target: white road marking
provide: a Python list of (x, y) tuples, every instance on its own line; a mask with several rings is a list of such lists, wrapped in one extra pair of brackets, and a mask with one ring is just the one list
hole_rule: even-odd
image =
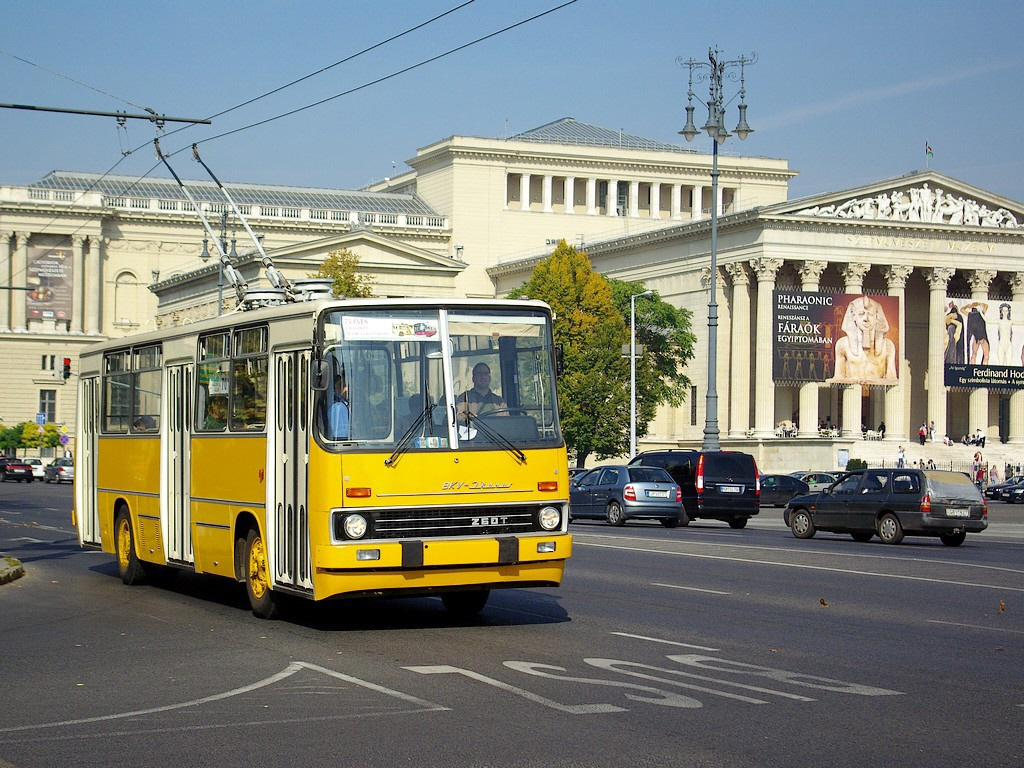
[(421, 674), (461, 674), (473, 680), (484, 683), (534, 702), (559, 711), (572, 714), (591, 714), (610, 713), (628, 711), (623, 708), (609, 704), (597, 704), (565, 705), (517, 687), (472, 671), (448, 665), (434, 665), (430, 666), (412, 666), (403, 668)]
[(652, 586), (657, 586), (675, 589), (721, 595), (730, 595), (730, 592), (706, 589), (677, 585), (655, 582), (651, 582)]
[(942, 625), (963, 627), (964, 628), (988, 630), (1018, 634), (1024, 634), (1024, 631), (1013, 629), (1000, 627), (969, 624), (936, 620), (926, 620), (926, 623), (933, 623)]
[(854, 569), (791, 563), (737, 557), (679, 552), (657, 549), (582, 542), (576, 539), (574, 545), (579, 546), (621, 550), (652, 554), (658, 554), (671, 556), (745, 563), (748, 564), (840, 573), (939, 584), (951, 586), (975, 587), (985, 589), (995, 589), (1013, 592), (1024, 592), (1024, 587), (1017, 588), (1003, 586), (925, 577), (882, 573)]
[(614, 631), (609, 634), (623, 637), (648, 641), (653, 642), (666, 644), (709, 652), (717, 652), (721, 649), (700, 646), (674, 641), (628, 633)]
[(415, 704), (427, 711), (447, 711), (448, 708), (372, 683), (305, 662), (292, 662), (281, 672), (254, 683), (217, 694), (185, 702), (129, 712), (41, 724), (0, 728), (0, 733), (7, 733), (117, 720), (171, 711), (200, 705), (233, 697), (269, 686), (287, 678), (304, 668), (325, 674), (365, 688)]

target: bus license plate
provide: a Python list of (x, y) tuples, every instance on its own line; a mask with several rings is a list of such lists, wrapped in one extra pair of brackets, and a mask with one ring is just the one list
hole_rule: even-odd
[(970, 510), (963, 508), (947, 508), (946, 513), (947, 517), (957, 517), (966, 518), (970, 516)]
[(647, 496), (651, 498), (668, 498), (668, 490), (647, 490)]
[(743, 487), (738, 485), (719, 485), (718, 489), (720, 493), (739, 494), (743, 492)]

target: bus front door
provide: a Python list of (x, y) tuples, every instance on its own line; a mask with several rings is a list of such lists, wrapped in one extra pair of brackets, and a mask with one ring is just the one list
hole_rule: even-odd
[(99, 380), (95, 378), (86, 378), (81, 380), (77, 413), (78, 437), (76, 444), (76, 455), (75, 508), (81, 544), (101, 545), (101, 532), (98, 514), (96, 482), (96, 472), (99, 407)]
[(275, 582), (304, 590), (312, 590), (308, 510), (308, 474), (310, 409), (312, 404), (309, 378), (310, 352), (283, 352), (275, 354), (272, 390), (276, 393), (272, 418), (274, 433), (268, 441), (268, 465), (274, 471), (272, 551)]
[(193, 564), (194, 560), (191, 534), (189, 482), (190, 459), (189, 454), (194, 373), (194, 365), (168, 366), (164, 401), (167, 405), (163, 417), (166, 428), (167, 449), (163, 451), (167, 483), (167, 493), (162, 494), (168, 509), (164, 510), (164, 519), (168, 521), (165, 535), (168, 549), (167, 558), (173, 562)]

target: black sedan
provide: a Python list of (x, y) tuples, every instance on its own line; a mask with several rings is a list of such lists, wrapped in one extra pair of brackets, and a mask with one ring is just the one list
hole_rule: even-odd
[(984, 494), (987, 498), (996, 500), (1003, 499), (1006, 493), (1010, 488), (1020, 485), (1024, 482), (1024, 475), (1010, 476), (1003, 482), (988, 486), (984, 491)]
[(20, 458), (0, 458), (0, 481), (5, 482), (10, 479), (20, 482), (32, 482), (34, 478), (32, 467)]
[(616, 465), (596, 468), (585, 474), (574, 478), (570, 486), (570, 519), (605, 519), (610, 525), (621, 526), (628, 519), (658, 519), (665, 527), (674, 528), (679, 525), (682, 514), (682, 491), (666, 470), (657, 467)]
[(760, 506), (785, 506), (792, 497), (809, 493), (809, 485), (802, 480), (789, 475), (773, 474), (761, 475), (760, 482)]

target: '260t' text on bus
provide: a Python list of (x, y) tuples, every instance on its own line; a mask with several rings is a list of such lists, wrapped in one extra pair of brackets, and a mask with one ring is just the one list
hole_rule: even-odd
[(557, 408), (550, 309), (536, 301), (387, 299), (314, 300), (228, 313), (218, 318), (93, 345), (80, 358), (75, 518), (81, 544), (114, 554), (123, 581), (130, 585), (166, 568), (214, 574), (244, 583), (255, 615), (274, 617), (284, 593), (316, 600), (371, 595), (438, 594), (452, 613), (471, 614), (482, 609), (492, 588), (559, 586), (572, 543), (567, 531), (569, 476)]

